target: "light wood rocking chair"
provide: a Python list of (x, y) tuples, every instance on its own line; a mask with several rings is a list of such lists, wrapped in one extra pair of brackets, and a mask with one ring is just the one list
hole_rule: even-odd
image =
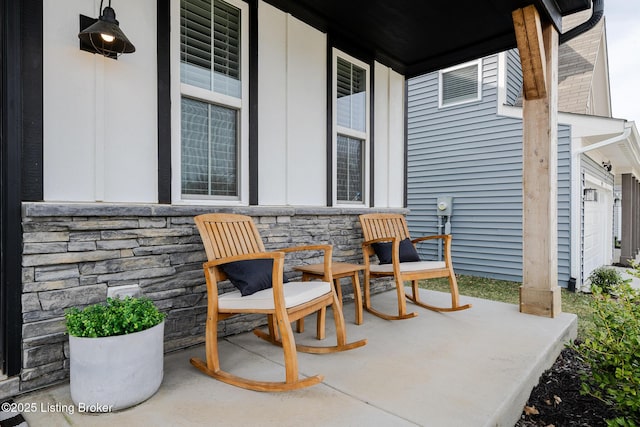
[[(364, 279), (365, 309), (375, 315), (384, 319), (391, 320), (405, 319), (415, 317), (417, 313), (407, 313), (405, 298), (422, 307), (432, 310), (442, 312), (456, 311), (470, 308), (472, 304), (460, 305), (457, 283), (451, 260), (451, 235), (435, 235), (416, 238), (411, 240), (404, 216), (399, 214), (365, 214), (359, 216), (364, 238), (362, 245), (365, 266)], [(395, 278), (398, 303), (398, 315), (391, 315), (383, 313), (372, 308), (370, 296), (370, 282), (372, 278), (385, 277), (391, 276)], [(437, 307), (421, 302), (418, 287), (418, 281), (422, 279), (438, 278), (447, 277), (449, 281), (452, 302), (451, 307)], [(444, 261), (425, 261), (417, 260), (410, 262), (401, 262), (401, 247), (409, 242), (400, 243), (408, 238), (415, 252), (415, 244), (427, 240), (442, 239), (444, 243)], [(375, 255), (375, 244), (387, 244), (391, 257), (391, 264), (377, 264), (371, 263), (371, 257)], [(405, 295), (404, 281), (412, 281), (412, 295)]]
[[(206, 341), (206, 361), (196, 358), (190, 360), (195, 367), (214, 378), (232, 385), (258, 391), (283, 391), (299, 389), (320, 383), (324, 378), (320, 375), (299, 379), (297, 351), (312, 353), (328, 353), (353, 349), (365, 345), (366, 339), (347, 344), (345, 325), (341, 305), (331, 284), (331, 267), (332, 245), (318, 245), (294, 247), (275, 252), (266, 252), (259, 234), (250, 216), (231, 214), (203, 214), (194, 218), (206, 250), (208, 261), (203, 266), (207, 284), (208, 306), (205, 337)], [(257, 329), (253, 331), (257, 336), (283, 348), (285, 368), (285, 382), (258, 381), (239, 377), (221, 369), (219, 358), (217, 330), (218, 322), (234, 315), (243, 313), (262, 313), (268, 316), (268, 333)], [(229, 271), (225, 272), (225, 265), (238, 261), (263, 260), (272, 260), (271, 276), (266, 279), (271, 281), (269, 287), (244, 297), (239, 290), (218, 294), (218, 283), (228, 278)], [(304, 251), (323, 251), (326, 276), (320, 281), (283, 283), (283, 273), (285, 252)], [(325, 311), (331, 305), (336, 327), (337, 345), (323, 347), (296, 345), (291, 323), (311, 313), (318, 312), (317, 334), (319, 339), (323, 336)], [(247, 269), (255, 272), (254, 264)]]

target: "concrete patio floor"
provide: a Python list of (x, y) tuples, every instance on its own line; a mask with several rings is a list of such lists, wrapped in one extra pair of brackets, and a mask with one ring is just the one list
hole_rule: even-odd
[[(518, 306), (462, 296), (461, 303), (473, 303), (472, 309), (453, 313), (436, 313), (408, 304), (408, 309), (419, 312), (416, 318), (398, 321), (385, 321), (365, 312), (363, 325), (354, 325), (354, 303), (346, 303), (344, 309), (349, 341), (367, 337), (368, 343), (365, 347), (342, 353), (323, 355), (299, 354), (299, 367), (302, 375), (324, 374), (324, 382), (311, 388), (286, 393), (260, 393), (233, 387), (208, 377), (190, 365), (189, 357), (204, 357), (204, 345), (166, 354), (164, 380), (158, 392), (143, 404), (120, 412), (95, 415), (81, 413), (72, 405), (68, 383), (20, 396), (14, 401), (33, 404), (38, 410), (23, 414), (31, 427), (48, 426), (280, 426), (470, 426), (513, 426), (541, 373), (551, 365), (567, 341), (576, 337), (577, 321), (576, 315), (563, 313), (555, 319), (519, 314)], [(261, 340), (250, 332), (222, 340), (220, 346), (223, 368), (236, 374), (258, 379), (282, 380), (284, 376), (282, 350)], [(395, 292), (389, 291), (372, 297), (374, 307), (395, 312)], [(422, 299), (445, 306), (451, 301), (448, 294), (422, 290)], [(297, 336), (298, 342), (313, 342), (314, 322), (310, 317), (305, 333)], [(327, 317), (327, 344), (335, 342), (331, 322), (330, 313)]]

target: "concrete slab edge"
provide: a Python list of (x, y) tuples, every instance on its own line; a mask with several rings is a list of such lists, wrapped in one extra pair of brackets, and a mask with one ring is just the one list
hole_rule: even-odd
[(569, 316), (566, 327), (560, 333), (555, 340), (551, 341), (545, 350), (531, 367), (530, 371), (525, 374), (523, 378), (514, 382), (517, 386), (513, 393), (509, 398), (505, 400), (501, 406), (497, 408), (494, 414), (485, 425), (485, 427), (512, 427), (519, 419), (526, 403), (534, 387), (538, 384), (540, 377), (545, 371), (551, 367), (561, 352), (569, 342), (573, 341), (577, 335), (577, 315), (569, 313), (562, 313), (561, 316)]

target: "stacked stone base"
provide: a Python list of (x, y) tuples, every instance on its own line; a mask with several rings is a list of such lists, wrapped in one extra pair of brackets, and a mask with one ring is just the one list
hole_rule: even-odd
[[(252, 215), (268, 250), (297, 245), (328, 243), (334, 246), (333, 261), (362, 263), (362, 236), (357, 215), (371, 210), (320, 208), (268, 208), (262, 207), (222, 208), (185, 206), (90, 204), (25, 203), (23, 207), (22, 309), (23, 317), (22, 335), (23, 367), (18, 381), (14, 378), (0, 380), (0, 395), (12, 395), (50, 385), (68, 378), (68, 338), (65, 332), (64, 311), (72, 306), (80, 307), (105, 301), (109, 290), (138, 288), (139, 293), (153, 300), (158, 307), (167, 314), (165, 329), (165, 352), (203, 343), (206, 312), (206, 289), (202, 267), (206, 257), (200, 238), (193, 221), (193, 216), (210, 212), (230, 212)], [(222, 323), (218, 334), (225, 336), (244, 332), (265, 324), (265, 316), (246, 315), (233, 317)], [(285, 275), (290, 278), (298, 275), (291, 269), (295, 264), (321, 262), (320, 254), (303, 254), (287, 260)], [(343, 293), (346, 300), (352, 299), (352, 287), (345, 283)], [(389, 282), (376, 285), (375, 291), (387, 290)], [(222, 285), (221, 293), (233, 288), (230, 284)]]

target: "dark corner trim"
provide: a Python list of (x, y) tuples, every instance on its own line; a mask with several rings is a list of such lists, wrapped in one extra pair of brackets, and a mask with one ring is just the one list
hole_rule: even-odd
[(404, 124), (404, 179), (403, 203), (403, 207), (408, 208), (408, 109), (409, 85), (408, 81), (405, 76), (404, 91), (404, 116), (403, 120)]
[(29, 0), (22, 2), (22, 27), (21, 34), (22, 46), (20, 54), (22, 58), (22, 108), (23, 112), (22, 123), (22, 173), (21, 190), (22, 200), (29, 201), (40, 201), (44, 200), (43, 191), (43, 37), (43, 0)]
[[(25, 0), (20, 2), (6, 1), (0, 3), (1, 10), (0, 61), (2, 68), (1, 109), (0, 178), (1, 222), (0, 293), (1, 334), (2, 372), (8, 376), (16, 376), (21, 372), (22, 328), (22, 270), (22, 235), (21, 204), (23, 196), (23, 182), (24, 178), (39, 180), (32, 184), (30, 198), (42, 199), (42, 157), (37, 158), (39, 138), (41, 150), (42, 122), (42, 74), (34, 76), (35, 71), (42, 68), (42, 0)], [(23, 144), (27, 147), (28, 156), (36, 155), (36, 159), (23, 156)], [(22, 163), (32, 166), (26, 171)], [(27, 75), (36, 81), (26, 80)]]
[(249, 112), (248, 110), (249, 119), (249, 205), (259, 205), (259, 143), (258, 139), (259, 121), (259, 101), (258, 97), (259, 87), (259, 66), (258, 61), (259, 57), (258, 46), (259, 48), (258, 35), (258, 0), (248, 0), (249, 8)]
[(171, 171), (171, 82), (170, 59), (171, 58), (170, 45), (170, 0), (157, 0), (157, 95), (158, 159), (158, 203), (165, 204), (171, 204), (172, 199), (171, 190)]

